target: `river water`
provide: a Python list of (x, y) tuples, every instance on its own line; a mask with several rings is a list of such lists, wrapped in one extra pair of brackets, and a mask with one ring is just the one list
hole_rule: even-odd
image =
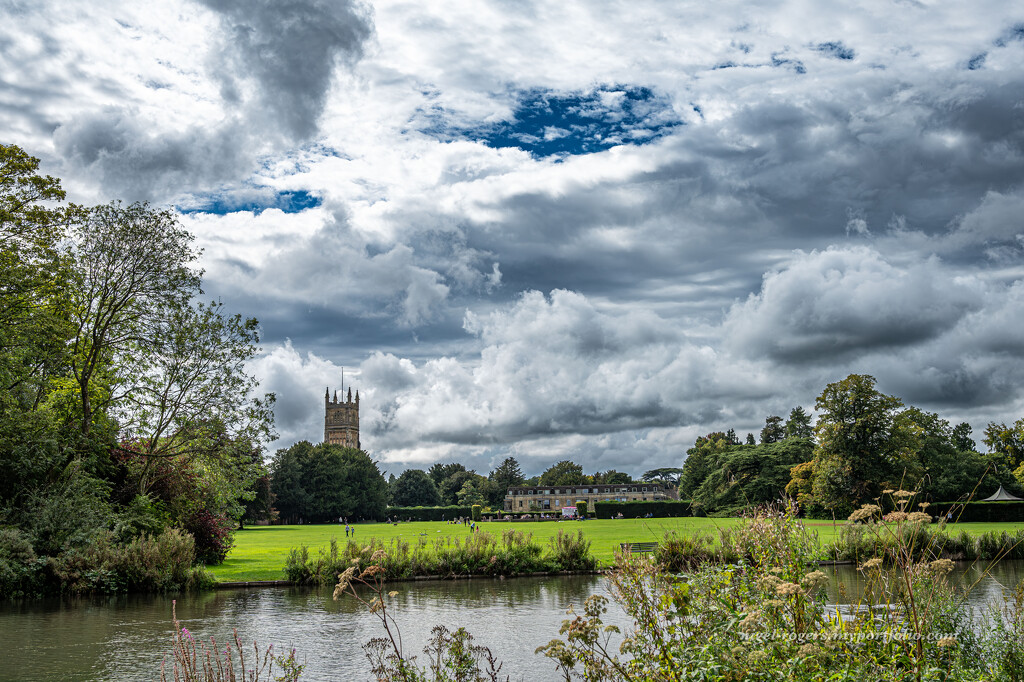
[[(161, 661), (170, 650), (172, 597), (148, 595), (25, 601), (0, 605), (0, 680), (118, 680), (135, 681), (159, 679)], [(556, 636), (569, 604), (579, 607), (591, 594), (609, 595), (606, 579), (598, 575), (498, 580), (425, 581), (394, 584), (388, 587), (398, 591), (392, 607), (407, 652), (420, 654), (434, 624), (468, 628), (477, 643), (490, 647), (514, 681), (559, 679), (553, 663), (533, 651)], [(273, 644), (276, 651), (297, 648), (299, 659), (307, 664), (303, 680), (370, 680), (369, 666), (361, 647), (370, 638), (384, 635), (378, 620), (350, 597), (334, 602), (330, 589), (294, 588), (228, 589), (176, 597), (178, 618), (195, 636), (225, 644), (236, 627), (243, 643)], [(974, 585), (969, 601), (978, 612), (1024, 579), (1024, 562), (1003, 562), (984, 576), (980, 568), (958, 567), (953, 576), (962, 583)], [(833, 590), (833, 601), (844, 601), (857, 596), (861, 578), (852, 566), (830, 568), (834, 581), (846, 584), (846, 599)], [(605, 622), (628, 625), (624, 614), (612, 603)]]
[[(66, 600), (38, 600), (0, 606), (0, 651), (5, 659), (0, 667), (0, 680), (158, 680), (161, 661), (170, 649), (173, 628), (171, 619), (172, 597), (146, 595)], [(599, 576), (564, 576), (560, 577), (406, 582), (388, 586), (398, 592), (392, 608), (407, 652), (420, 653), (436, 623), (452, 629), (465, 626), (474, 636), (474, 643), (489, 646), (504, 664), (503, 673), (517, 679), (557, 679), (554, 664), (533, 651), (556, 636), (569, 604), (579, 606), (592, 594), (608, 594), (604, 579)], [(294, 647), (306, 667), (302, 680), (370, 680), (369, 665), (361, 647), (367, 640), (384, 634), (378, 620), (351, 597), (333, 601), (331, 589), (297, 588), (247, 588), (176, 596), (178, 619), (196, 636), (226, 642), (236, 627), (243, 643), (274, 644), (276, 650)], [(614, 612), (608, 622), (626, 623), (623, 613)]]

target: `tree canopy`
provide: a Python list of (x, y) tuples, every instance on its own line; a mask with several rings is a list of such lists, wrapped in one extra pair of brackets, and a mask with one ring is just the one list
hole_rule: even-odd
[(364, 451), (325, 443), (314, 445), (305, 440), (288, 448), (277, 450), (271, 463), (271, 489), (276, 498), (276, 506), (282, 518), (295, 522), (337, 522), (342, 516), (351, 520), (382, 520), (386, 517), (387, 483), (375, 462)]
[(541, 474), (540, 481), (541, 485), (549, 486), (572, 485), (582, 484), (587, 482), (583, 472), (582, 466), (566, 459), (556, 463), (547, 469)]
[(0, 513), (7, 535), (31, 548), (38, 558), (18, 570), (44, 584), (58, 576), (66, 562), (82, 562), (79, 551), (102, 541), (119, 548), (144, 533), (154, 537), (173, 527), (191, 534), (197, 555), (205, 561), (220, 561), (230, 546), (230, 532), (258, 495), (258, 481), (266, 478), (262, 446), (273, 438), (272, 396), (257, 396), (257, 383), (245, 366), (259, 349), (257, 320), (224, 313), (222, 303), (199, 304), (201, 272), (193, 266), (198, 253), (173, 211), (117, 202), (90, 208), (63, 204), (64, 193), (57, 179), (39, 173), (39, 161), (14, 145), (0, 145), (0, 398)]
[(441, 498), (436, 485), (427, 473), (418, 469), (409, 469), (402, 473), (391, 486), (391, 503), (396, 506), (435, 506), (440, 504)]

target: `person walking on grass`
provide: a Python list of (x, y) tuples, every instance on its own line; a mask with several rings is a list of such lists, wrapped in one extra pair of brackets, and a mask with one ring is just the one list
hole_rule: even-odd
[(346, 524), (345, 527), (345, 531), (346, 537), (350, 537), (349, 536), (350, 529), (348, 524)]

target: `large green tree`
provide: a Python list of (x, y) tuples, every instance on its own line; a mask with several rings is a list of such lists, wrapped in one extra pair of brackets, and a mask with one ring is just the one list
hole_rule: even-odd
[(577, 485), (587, 482), (583, 472), (582, 466), (569, 460), (563, 460), (554, 464), (543, 472), (540, 478), (540, 485), (548, 486)]
[(481, 491), (485, 489), (486, 478), (478, 474), (474, 471), (467, 471), (464, 467), (460, 469), (455, 469), (451, 475), (443, 479), (441, 483), (438, 487), (441, 497), (443, 505), (455, 505), (462, 504), (459, 499), (459, 494), (465, 486), (467, 482), (472, 482), (474, 490)]
[[(226, 472), (237, 467), (237, 448), (224, 446), (229, 443), (264, 443), (273, 440), (273, 394), (258, 398), (254, 395), (258, 382), (245, 368), (259, 349), (258, 322), (254, 318), (244, 319), (239, 315), (227, 316), (221, 303), (202, 304), (198, 303), (167, 312), (166, 319), (156, 323), (160, 331), (142, 364), (140, 376), (134, 377), (132, 393), (118, 404), (115, 411), (122, 429), (122, 437), (143, 460), (139, 492), (144, 494), (152, 483), (150, 473), (154, 459), (170, 457), (203, 459), (206, 468)], [(247, 489), (252, 480), (238, 482)]]
[(684, 470), (683, 468), (671, 467), (663, 467), (646, 471), (641, 476), (641, 480), (651, 482), (656, 482), (671, 488), (679, 486), (679, 479)]
[(387, 483), (375, 462), (364, 451), (324, 443), (313, 445), (305, 440), (285, 449), (278, 450), (270, 466), (271, 476), (271, 489), (276, 498), (275, 504), (282, 517), (292, 522), (300, 520), (307, 522), (336, 522), (340, 516), (353, 520), (382, 520), (386, 517)]
[(811, 416), (804, 411), (803, 407), (798, 406), (792, 409), (788, 419), (785, 424), (786, 438), (813, 438), (813, 428), (811, 425)]
[(973, 440), (964, 438), (963, 424), (953, 427), (937, 414), (910, 407), (903, 412), (903, 416), (910, 421), (916, 431), (916, 450), (924, 473), (917, 487), (927, 499), (935, 501), (953, 501), (988, 496), (1002, 484), (1015, 492), (1019, 491), (1019, 485), (1008, 468), (999, 466), (992, 456), (975, 452)]
[(449, 478), (457, 473), (466, 471), (466, 467), (459, 463), (435, 463), (429, 468), (428, 473), (436, 485), (440, 488), (445, 479)]
[(403, 472), (390, 487), (391, 493), (391, 503), (396, 506), (435, 506), (440, 504), (440, 495), (434, 482), (426, 472), (418, 469), (410, 469)]
[(844, 380), (828, 384), (815, 402), (819, 417), (815, 429), (817, 443), (814, 456), (813, 496), (819, 504), (838, 515), (845, 515), (858, 504), (879, 497), (884, 489), (911, 488), (920, 480), (922, 469), (916, 457), (915, 429), (909, 419), (902, 413), (903, 402), (896, 397), (883, 394), (876, 389), (874, 376), (851, 374)]
[(83, 218), (82, 208), (72, 205), (64, 207), (59, 205), (65, 196), (58, 179), (38, 174), (39, 161), (16, 146), (0, 144), (0, 308), (0, 408), (6, 405), (24, 409), (36, 409), (62, 365), (66, 352), (66, 340), (71, 333), (67, 317), (68, 310), (69, 272), (62, 248), (69, 226)]
[(515, 486), (522, 485), (525, 480), (520, 466), (515, 457), (507, 457), (503, 461), (497, 468), (490, 472), (489, 478), (502, 492), (502, 497), (507, 492), (508, 488)]
[(714, 469), (717, 454), (731, 448), (734, 444), (726, 432), (713, 432), (697, 438), (693, 447), (687, 450), (687, 456), (679, 476), (679, 492), (681, 497), (689, 498)]
[(80, 431), (86, 435), (93, 427), (97, 412), (131, 398), (139, 383), (146, 376), (154, 354), (168, 328), (169, 319), (187, 307), (192, 297), (200, 292), (200, 272), (191, 266), (199, 254), (192, 246), (193, 236), (182, 228), (171, 211), (151, 209), (148, 205), (138, 203), (127, 206), (115, 202), (90, 209), (88, 219), (75, 227), (72, 254), (74, 282), (70, 317), (75, 329), (70, 349), (70, 358)]
[(786, 430), (781, 417), (773, 415), (766, 418), (765, 426), (760, 433), (760, 443), (767, 444), (778, 442), (786, 438)]
[(1016, 470), (1024, 465), (1024, 417), (1008, 427), (1005, 423), (989, 422), (983, 434), (983, 441), (987, 447), (989, 452), (999, 464), (1012, 470)]
[(692, 505), (707, 512), (712, 512), (776, 502), (785, 497), (785, 488), (789, 482), (791, 469), (797, 465), (810, 460), (813, 452), (813, 443), (808, 439), (797, 439), (793, 438), (760, 445), (738, 445), (713, 454), (710, 472), (691, 495)]

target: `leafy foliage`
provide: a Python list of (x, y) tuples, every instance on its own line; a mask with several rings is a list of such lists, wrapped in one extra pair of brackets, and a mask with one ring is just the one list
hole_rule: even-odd
[(313, 445), (307, 441), (301, 441), (289, 448), (278, 450), (271, 464), (271, 486), (281, 517), (293, 521), (303, 520), (309, 522), (337, 522), (339, 518), (383, 520), (386, 516), (387, 483), (373, 460), (363, 451), (325, 443)]
[(579, 485), (587, 482), (583, 472), (582, 466), (566, 459), (556, 463), (542, 473), (540, 479), (540, 485), (549, 486)]
[(436, 486), (430, 476), (420, 469), (410, 469), (403, 472), (390, 487), (391, 503), (396, 506), (435, 506), (439, 504), (441, 498)]
[[(0, 522), (18, 538), (3, 561), (12, 572), (0, 580), (0, 595), (59, 589), (74, 573), (78, 590), (154, 589), (152, 580), (134, 580), (106, 567), (137, 551), (147, 555), (143, 538), (169, 538), (170, 529), (192, 528), (198, 536), (183, 535), (213, 561), (231, 545), (228, 533), (255, 492), (253, 482), (264, 474), (261, 443), (272, 439), (272, 396), (254, 399), (256, 383), (244, 367), (258, 350), (257, 321), (224, 314), (221, 303), (194, 304), (201, 291), (192, 236), (179, 225), (173, 212), (117, 202), (89, 209), (60, 203), (65, 197), (58, 180), (38, 173), (39, 161), (15, 146), (0, 145), (0, 400)], [(187, 561), (196, 561), (194, 546)]]

